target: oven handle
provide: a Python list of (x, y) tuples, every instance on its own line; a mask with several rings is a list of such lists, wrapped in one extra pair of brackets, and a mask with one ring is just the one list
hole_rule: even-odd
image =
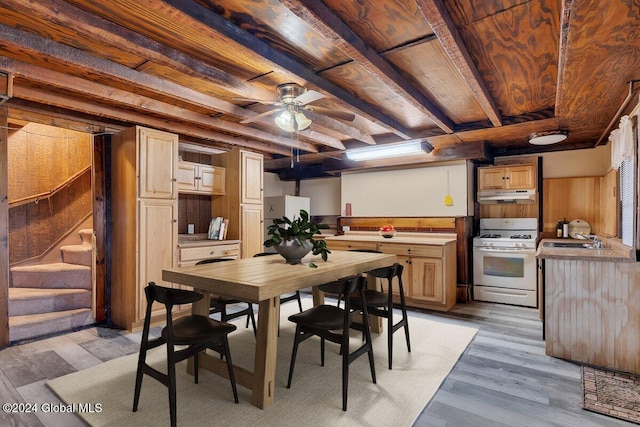
[(514, 252), (526, 254), (533, 253), (533, 254), (537, 253), (535, 249), (522, 249), (512, 248), (498, 249), (494, 249), (482, 247), (477, 247), (473, 249), (475, 249), (481, 252), (488, 252), (499, 253)]

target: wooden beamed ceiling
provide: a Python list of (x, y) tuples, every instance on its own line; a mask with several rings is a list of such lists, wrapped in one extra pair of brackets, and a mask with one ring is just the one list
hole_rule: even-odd
[[(236, 146), (266, 154), (265, 167), (291, 180), (349, 170), (460, 159), (490, 161), (493, 157), (593, 147), (602, 137), (628, 93), (628, 82), (640, 78), (639, 7), (622, 0), (598, 1), (553, 0), (500, 2), (467, 0), (397, 0), (389, 3), (372, 0), (50, 0), (46, 2), (0, 0), (0, 72), (14, 75), (13, 97), (5, 103), (11, 120), (39, 122), (91, 132), (115, 132), (135, 123), (180, 134), (181, 141), (226, 150)], [(307, 130), (291, 133), (280, 130), (269, 111), (284, 108), (275, 87), (292, 81), (323, 96), (300, 109), (313, 122)], [(345, 149), (419, 139), (428, 142), (435, 148), (430, 155), (366, 163), (346, 162), (341, 155)], [(568, 140), (553, 146), (532, 146), (528, 142), (529, 133), (562, 129), (569, 133)], [(356, 114), (353, 121), (344, 120), (346, 112)]]

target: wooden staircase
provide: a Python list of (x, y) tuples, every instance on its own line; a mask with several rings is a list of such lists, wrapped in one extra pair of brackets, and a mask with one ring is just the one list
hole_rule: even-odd
[(93, 231), (89, 229), (79, 230), (81, 244), (60, 247), (63, 262), (25, 266), (19, 266), (11, 268), (12, 285), (9, 289), (9, 302), (8, 306), (10, 342), (14, 342), (72, 330), (95, 322), (92, 313), (92, 239)]

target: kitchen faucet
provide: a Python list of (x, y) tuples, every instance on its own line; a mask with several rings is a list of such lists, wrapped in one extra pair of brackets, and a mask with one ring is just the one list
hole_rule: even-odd
[(593, 240), (593, 247), (599, 249), (603, 247), (603, 244), (599, 237), (596, 235), (585, 235), (586, 238)]

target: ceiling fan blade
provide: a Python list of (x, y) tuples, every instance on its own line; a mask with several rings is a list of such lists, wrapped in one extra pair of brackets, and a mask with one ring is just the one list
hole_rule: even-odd
[(281, 105), (283, 104), (279, 101), (271, 101), (256, 99), (247, 98), (243, 98), (233, 97), (235, 98), (231, 98), (235, 101), (239, 101), (246, 102), (259, 103), (265, 105)]
[(306, 92), (300, 95), (292, 100), (296, 103), (303, 105), (310, 103), (323, 98), (326, 96), (314, 90), (307, 90)]
[(339, 119), (347, 121), (351, 121), (355, 120), (355, 114), (336, 110), (331, 109), (322, 107), (318, 107), (314, 106), (315, 107), (308, 107), (311, 111), (330, 117)]
[(275, 109), (264, 112), (243, 120), (239, 123), (244, 124), (249, 123), (258, 120), (262, 118), (276, 113), (279, 111), (283, 110), (283, 108), (275, 108)]

